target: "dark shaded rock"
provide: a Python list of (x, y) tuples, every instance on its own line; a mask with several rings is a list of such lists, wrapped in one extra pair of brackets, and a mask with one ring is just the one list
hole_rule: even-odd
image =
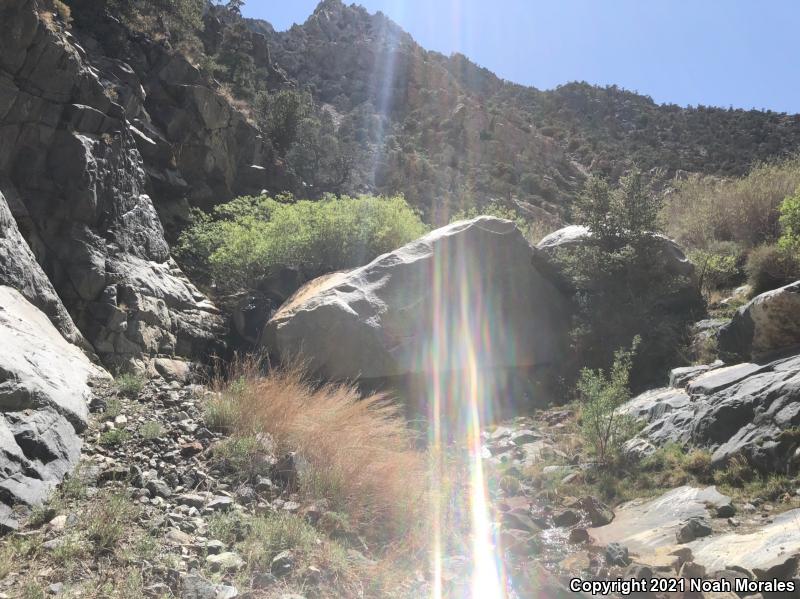
[(676, 539), (678, 543), (687, 543), (696, 539), (712, 534), (712, 528), (706, 519), (702, 517), (692, 517), (683, 524), (681, 526), (676, 532)]
[(610, 543), (605, 549), (605, 554), (606, 560), (609, 565), (613, 565), (625, 567), (631, 563), (628, 548), (618, 543)]

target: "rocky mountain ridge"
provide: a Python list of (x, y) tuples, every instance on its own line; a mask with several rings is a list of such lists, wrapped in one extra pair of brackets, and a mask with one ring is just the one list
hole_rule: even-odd
[(755, 162), (793, 154), (800, 145), (800, 117), (766, 111), (658, 105), (651, 98), (612, 86), (603, 88), (575, 82), (544, 91), (506, 81), (460, 54), (447, 56), (421, 48), (410, 35), (382, 13), (371, 14), (356, 4), (347, 5), (340, 0), (324, 0), (305, 22), (280, 33), (264, 21), (250, 20), (251, 28), (266, 36), (275, 65), (301, 88), (308, 88), (319, 103), (330, 108), (339, 122), (340, 133), (359, 149), (351, 184), (355, 188), (387, 193), (401, 192), (433, 217), (470, 204), (484, 205), (491, 198), (511, 206), (521, 204), (533, 217), (562, 216), (589, 171), (616, 178), (631, 167), (664, 169), (666, 179), (691, 173), (727, 176), (744, 174)]

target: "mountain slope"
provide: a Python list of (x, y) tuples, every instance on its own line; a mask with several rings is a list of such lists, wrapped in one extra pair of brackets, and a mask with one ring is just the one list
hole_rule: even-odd
[(339, 0), (323, 0), (306, 22), (281, 33), (262, 21), (250, 21), (251, 28), (267, 36), (274, 62), (300, 87), (309, 89), (317, 101), (327, 107), (340, 125), (339, 133), (359, 150), (351, 183), (354, 188), (389, 193), (403, 190), (409, 200), (434, 215), (495, 198), (509, 205), (516, 199), (561, 215), (591, 170), (615, 179), (629, 167), (663, 168), (670, 177), (680, 170), (726, 176), (743, 174), (754, 162), (794, 153), (800, 144), (800, 116), (767, 112), (655, 104), (651, 98), (617, 88), (571, 83), (547, 92), (507, 82), (458, 54), (448, 57), (424, 50), (402, 29), (381, 13), (372, 15), (357, 5), (346, 6)]

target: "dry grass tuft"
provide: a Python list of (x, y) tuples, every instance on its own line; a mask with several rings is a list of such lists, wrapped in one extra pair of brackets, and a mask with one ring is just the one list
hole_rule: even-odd
[(227, 429), (239, 438), (268, 433), (275, 444), (278, 455), (295, 452), (299, 470), (298, 492), (313, 500), (327, 499), (332, 510), (343, 513), (367, 540), (383, 544), (405, 537), (421, 524), (426, 503), (426, 455), (415, 448), (415, 439), (396, 406), (383, 393), (362, 397), (353, 386), (330, 384), (316, 386), (311, 384), (300, 367), (279, 368), (264, 375), (258, 359), (238, 359), (229, 374), (227, 383), (217, 382), (218, 395), (209, 406), (217, 427)]
[(663, 216), (668, 234), (686, 246), (693, 248), (706, 248), (718, 241), (734, 242), (740, 247), (746, 249), (777, 238), (780, 233), (778, 208), (785, 197), (793, 193), (800, 183), (800, 156), (781, 163), (768, 163), (756, 166), (749, 174), (741, 178), (726, 180), (710, 177), (695, 177), (680, 183), (675, 191), (668, 196), (664, 207)]

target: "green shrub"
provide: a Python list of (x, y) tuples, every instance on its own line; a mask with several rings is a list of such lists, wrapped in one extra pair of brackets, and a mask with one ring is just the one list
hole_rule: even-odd
[(115, 447), (124, 443), (130, 436), (128, 432), (122, 429), (112, 429), (101, 433), (99, 440), (100, 445), (107, 447)]
[(780, 216), (779, 220), (782, 234), (779, 243), (782, 248), (796, 252), (800, 249), (800, 186), (794, 193), (794, 194), (785, 198), (780, 207)]
[(142, 390), (145, 384), (145, 380), (143, 376), (128, 373), (118, 375), (115, 379), (115, 385), (119, 393), (127, 397), (136, 397)]
[(151, 440), (159, 438), (165, 433), (164, 429), (158, 421), (148, 421), (139, 426), (138, 432), (141, 438), (147, 440)]
[(755, 295), (790, 283), (800, 278), (800, 260), (796, 251), (792, 247), (770, 244), (758, 247), (750, 252), (745, 269), (747, 274), (748, 283), (752, 288)]
[(633, 355), (640, 341), (637, 336), (630, 350), (618, 350), (615, 354), (613, 363), (608, 375), (601, 370), (582, 369), (577, 385), (581, 406), (581, 431), (600, 463), (606, 464), (616, 461), (621, 447), (636, 433), (636, 424), (633, 418), (618, 413), (617, 408), (630, 399), (629, 381)]
[(689, 258), (696, 268), (699, 283), (702, 290), (706, 292), (722, 289), (729, 289), (741, 283), (745, 277), (743, 265), (745, 259), (740, 248), (734, 242), (717, 242), (709, 245), (708, 249), (697, 249), (689, 252)]
[(427, 228), (402, 197), (383, 198), (364, 196), (356, 198), (328, 196), (320, 201), (295, 201), (289, 196), (274, 197), (241, 197), (215, 208), (213, 215), (196, 213), (194, 224), (181, 235), (176, 252), (189, 269), (225, 291), (251, 289), (283, 267), (297, 267), (310, 277), (328, 272), (365, 264), (382, 253), (393, 250), (424, 234)]

